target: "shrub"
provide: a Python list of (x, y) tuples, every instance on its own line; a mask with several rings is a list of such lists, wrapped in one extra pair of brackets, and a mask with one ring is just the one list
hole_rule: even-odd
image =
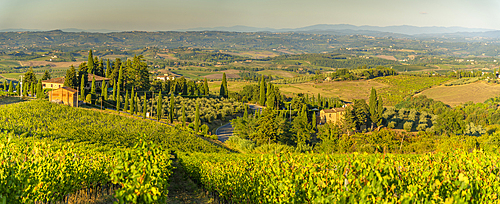
[(412, 130), (413, 126), (413, 122), (412, 121), (408, 121), (404, 123), (403, 128), (405, 130), (408, 132), (410, 132)]

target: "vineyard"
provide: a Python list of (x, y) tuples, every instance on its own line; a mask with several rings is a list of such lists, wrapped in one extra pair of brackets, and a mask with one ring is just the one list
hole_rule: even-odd
[(0, 130), (8, 131), (12, 131), (16, 134), (23, 134), (23, 136), (31, 136), (37, 138), (48, 138), (55, 140), (75, 143), (75, 145), (85, 147), (93, 150), (104, 151), (116, 148), (131, 148), (141, 140), (150, 141), (155, 143), (167, 149), (188, 152), (198, 151), (207, 152), (221, 152), (225, 150), (197, 137), (191, 133), (163, 124), (148, 120), (138, 120), (117, 115), (103, 113), (90, 110), (79, 109), (55, 104), (45, 101), (32, 101), (29, 102), (0, 106)]
[(500, 170), (496, 165), (500, 160), (498, 155), (476, 151), (472, 153), (459, 152), (416, 155), (369, 154), (328, 155), (324, 154), (285, 154), (237, 155), (203, 154), (199, 153), (180, 155), (182, 164), (190, 176), (210, 191), (215, 192), (224, 200), (234, 203), (415, 203), (498, 203), (499, 196)]
[(27, 138), (11, 133), (0, 133), (0, 189), (0, 203), (25, 203), (63, 201), (67, 203), (69, 195), (83, 189), (102, 191), (114, 186), (119, 187), (115, 192), (115, 198), (121, 203), (139, 202), (150, 203), (165, 200), (168, 194), (168, 178), (172, 171), (169, 151), (164, 150), (149, 143), (143, 142), (139, 143), (134, 150), (121, 151), (105, 154), (87, 150), (83, 151), (73, 145)]

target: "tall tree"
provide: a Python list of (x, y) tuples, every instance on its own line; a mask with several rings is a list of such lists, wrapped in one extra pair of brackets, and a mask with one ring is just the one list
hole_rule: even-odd
[(248, 104), (245, 104), (244, 114), (243, 117), (244, 119), (248, 119)]
[(32, 84), (30, 84), (30, 91), (31, 97), (34, 97), (35, 95), (35, 90), (36, 84), (34, 83)]
[(378, 106), (378, 111), (377, 109), (378, 117), (377, 126), (381, 126), (383, 122), (383, 115), (382, 117), (384, 110), (382, 97), (380, 95), (379, 98), (377, 102)]
[(124, 69), (122, 65), (119, 69), (118, 80), (118, 90), (117, 88), (119, 94), (120, 87), (126, 87), (124, 86), (124, 82), (123, 69)]
[(207, 80), (207, 79), (205, 76), (204, 83), (204, 95), (207, 95), (208, 97), (209, 93), (209, 88)]
[(147, 101), (146, 92), (144, 92), (143, 107), (142, 106), (143, 110), (142, 115), (144, 119), (146, 118), (147, 106)]
[(134, 108), (134, 114), (137, 114), (137, 112), (140, 112), (139, 107), (139, 98), (137, 96), (138, 93), (136, 91), (134, 98), (134, 102), (135, 100), (134, 105), (135, 105)]
[(161, 119), (163, 107), (162, 104), (162, 97), (161, 90), (159, 93), (157, 105), (157, 120), (160, 121)]
[(134, 114), (135, 110), (135, 105), (134, 96), (135, 98), (134, 88), (132, 88), (130, 100), (130, 108), (129, 110), (130, 114)]
[(9, 89), (8, 90), (9, 94), (12, 94), (14, 89), (13, 84), (13, 83), (11, 80), (9, 84)]
[[(27, 86), (27, 87), (31, 87), (32, 84), (36, 84), (38, 81), (35, 74), (33, 73), (33, 69), (31, 66), (28, 71), (25, 74), (23, 80), (23, 84)], [(33, 92), (30, 94), (34, 94)]]
[(266, 86), (264, 77), (262, 74), (260, 85), (260, 92), (259, 105), (265, 105), (266, 99)]
[(377, 99), (378, 99), (376, 91), (372, 86), (370, 97), (369, 100), (369, 110), (371, 122), (371, 129), (373, 129), (375, 124), (379, 121), (378, 106)]
[(315, 131), (316, 130), (317, 122), (316, 114), (317, 113), (313, 112), (311, 124), (312, 124), (312, 130)]
[(117, 84), (114, 80), (113, 82), (114, 86), (113, 84), (112, 100), (116, 100), (116, 92)]
[(39, 83), (36, 85), (37, 90), (36, 97), (40, 99), (44, 98), (44, 95), (43, 91), (41, 79), (37, 82)]
[(101, 95), (103, 98), (103, 100), (107, 100), (108, 99), (107, 90), (107, 83), (104, 81), (102, 81), (101, 94)]
[(227, 74), (223, 73), (222, 81), (220, 91), (220, 96), (223, 97), (227, 98), (228, 97), (228, 93), (227, 82), (226, 75)]
[(90, 48), (89, 53), (87, 65), (88, 69), (87, 67), (87, 73), (95, 74), (94, 64), (94, 60), (92, 51)]
[(62, 86), (70, 87), (75, 89), (77, 86), (77, 80), (76, 71), (73, 65), (72, 66), (71, 64), (70, 69), (67, 70), (64, 80), (64, 85)]
[(80, 94), (81, 92), (80, 96), (82, 99), (83, 101), (85, 98), (85, 75), (83, 75), (81, 79), (80, 88)]
[(175, 99), (173, 94), (171, 94), (170, 105), (170, 109), (169, 113), (170, 111), (169, 115), (170, 123), (173, 123), (174, 117), (174, 111), (175, 103)]
[(274, 109), (276, 104), (276, 96), (273, 85), (270, 83), (268, 84), (266, 106), (268, 108)]
[(195, 121), (195, 132), (197, 133), (199, 132), (200, 124), (200, 119), (199, 104), (198, 99), (196, 105)]
[(106, 78), (111, 78), (112, 69), (110, 64), (111, 64), (109, 59), (107, 59), (106, 68), (105, 74)]
[(91, 98), (91, 103), (94, 104), (95, 104), (96, 92), (95, 77), (92, 78), (91, 91), (90, 90)]
[(124, 112), (128, 112), (129, 110), (129, 94), (128, 90), (126, 90), (126, 94), (124, 100), (124, 108), (123, 110)]
[(21, 96), (21, 92), (20, 83), (18, 82), (16, 86), (16, 92), (18, 96)]
[(51, 77), (47, 69), (44, 73), (43, 78), (42, 76), (42, 80), (46, 80), (51, 79)]
[(105, 76), (104, 71), (105, 73), (104, 68), (104, 66), (103, 59), (101, 58), (98, 63), (97, 66), (96, 72), (95, 70), (96, 75), (104, 77)]

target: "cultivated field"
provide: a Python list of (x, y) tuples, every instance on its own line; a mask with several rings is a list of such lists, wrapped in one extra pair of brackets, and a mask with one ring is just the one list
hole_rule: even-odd
[(72, 65), (76, 67), (77, 67), (82, 63), (85, 61), (66, 62), (57, 62), (39, 61), (18, 61), (18, 63), (22, 66), (44, 66), (49, 65), (54, 68), (55, 67), (69, 68)]
[(453, 86), (441, 86), (428, 89), (419, 94), (426, 95), (426, 96), (435, 100), (441, 101), (451, 106), (455, 106), (471, 101), (475, 103), (482, 102), (486, 101), (488, 98), (497, 97), (500, 93), (500, 85), (494, 84), (488, 84), (485, 82), (478, 82), (470, 84)]
[(282, 92), (286, 95), (290, 95), (294, 94), (303, 93), (316, 96), (318, 93), (325, 97), (338, 97), (343, 100), (351, 101), (354, 99), (363, 99), (368, 100), (370, 93), (372, 87), (378, 90), (388, 86), (388, 85), (371, 80), (361, 80), (359, 81), (341, 81), (322, 83), (313, 83), (291, 84), (281, 84), (277, 85)]
[(277, 70), (265, 70), (257, 72), (262, 75), (271, 76), (277, 76), (283, 78), (291, 78), (299, 75), (299, 74), (287, 71)]
[(390, 60), (397, 61), (397, 60), (394, 56), (382, 55), (377, 55), (374, 57), (378, 57), (378, 58)]

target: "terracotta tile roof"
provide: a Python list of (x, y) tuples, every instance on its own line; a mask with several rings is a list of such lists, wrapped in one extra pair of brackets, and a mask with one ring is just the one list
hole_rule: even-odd
[(324, 111), (326, 113), (331, 113), (344, 112), (345, 110), (345, 108), (335, 108), (333, 109), (325, 109), (321, 111)]
[(65, 77), (64, 79), (64, 77), (60, 77), (58, 78), (53, 78), (48, 80), (44, 80), (41, 82), (50, 83), (57, 83), (64, 84)]
[(92, 77), (95, 77), (95, 81), (98, 81), (109, 80), (111, 79), (107, 78), (91, 74), (88, 74), (88, 81), (92, 81)]
[(71, 92), (75, 93), (79, 92), (78, 91), (70, 87), (62, 87), (59, 89), (64, 89)]

